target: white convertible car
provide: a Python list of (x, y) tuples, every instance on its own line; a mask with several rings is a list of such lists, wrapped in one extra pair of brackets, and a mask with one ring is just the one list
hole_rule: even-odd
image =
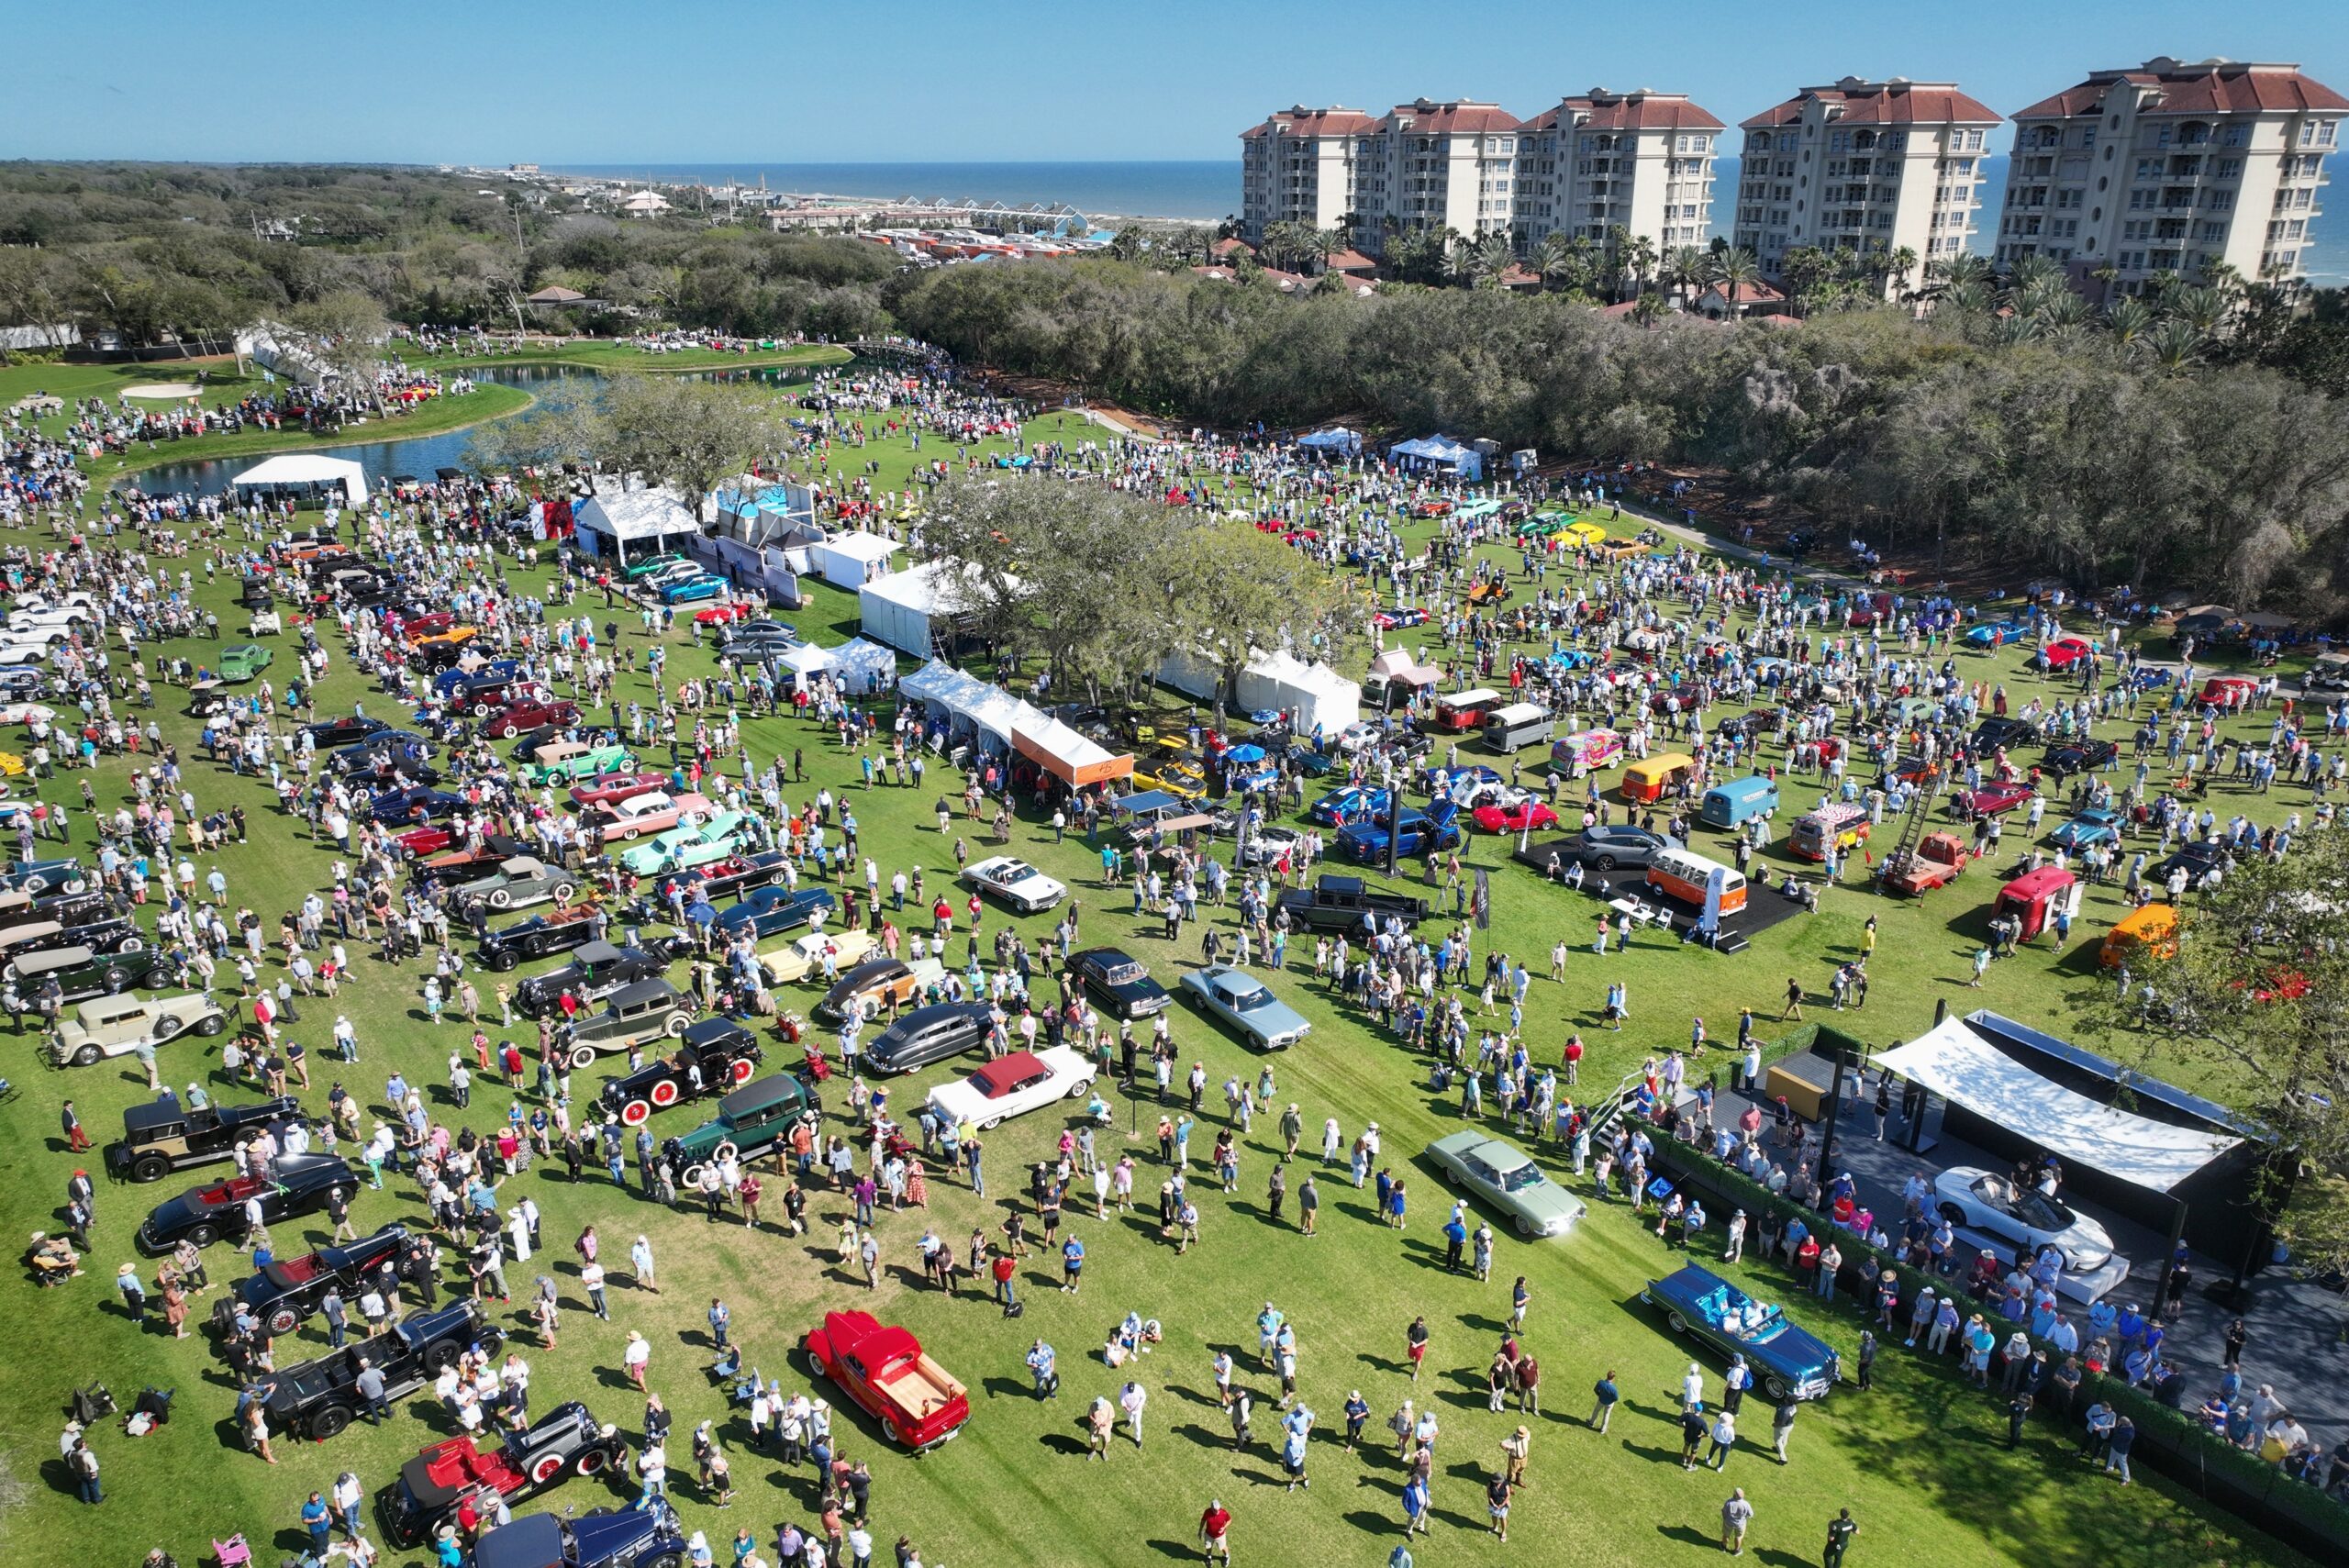
[(1012, 856), (997, 856), (972, 864), (963, 872), (961, 880), (968, 886), (1000, 898), (1022, 914), (1034, 913), (1053, 906), (1066, 895), (1066, 886)]
[(1058, 1100), (1080, 1098), (1089, 1091), (1097, 1073), (1093, 1064), (1072, 1048), (1058, 1045), (1040, 1051), (1016, 1051), (985, 1063), (964, 1079), (933, 1087), (929, 1102), (934, 1114), (954, 1123), (967, 1122), (982, 1129), (992, 1129), (1004, 1120)]
[(2064, 1292), (2091, 1301), (2128, 1276), (2129, 1262), (2117, 1256), (2110, 1237), (2100, 1224), (2033, 1188), (2020, 1188), (2005, 1175), (1962, 1165), (1943, 1171), (1934, 1180), (1935, 1206), (1966, 1241), (1988, 1246), (2004, 1259), (2033, 1256), (2044, 1246), (2054, 1244), (2064, 1260)]

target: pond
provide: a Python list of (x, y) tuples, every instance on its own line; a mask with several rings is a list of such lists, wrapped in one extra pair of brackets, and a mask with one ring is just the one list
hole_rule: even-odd
[[(398, 474), (431, 481), (439, 469), (462, 467), (470, 443), (481, 424), (423, 436), (336, 443), (308, 450), (360, 462), (373, 486)], [(253, 454), (239, 458), (157, 464), (117, 477), (114, 488), (137, 488), (147, 494), (208, 495), (225, 493), (233, 476), (255, 465), (270, 454)], [(478, 367), (466, 372), (475, 380), (542, 393), (567, 381), (592, 383), (602, 378), (600, 370), (553, 363)], [(685, 373), (701, 380), (785, 386), (810, 381), (815, 371), (806, 366), (766, 367)]]

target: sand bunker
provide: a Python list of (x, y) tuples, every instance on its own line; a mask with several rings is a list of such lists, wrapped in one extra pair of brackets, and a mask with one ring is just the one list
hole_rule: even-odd
[(195, 384), (184, 383), (162, 383), (135, 385), (124, 389), (121, 395), (137, 399), (179, 399), (199, 395), (201, 389)]

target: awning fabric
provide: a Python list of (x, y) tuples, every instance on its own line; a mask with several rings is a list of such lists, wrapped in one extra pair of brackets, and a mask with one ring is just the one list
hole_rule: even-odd
[(2076, 1164), (2165, 1194), (2242, 1141), (2234, 1137), (2159, 1122), (2099, 1103), (2043, 1077), (2005, 1054), (1957, 1018), (1948, 1018), (1917, 1040), (1877, 1055), (1878, 1065)]
[(1134, 765), (1131, 754), (1115, 754), (1063, 722), (1030, 709), (1033, 717), (1014, 723), (1012, 740), (1015, 751), (1076, 789), (1130, 775)]

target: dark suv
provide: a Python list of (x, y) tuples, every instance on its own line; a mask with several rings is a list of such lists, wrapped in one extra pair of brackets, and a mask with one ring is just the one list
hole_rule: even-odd
[(1167, 992), (1151, 977), (1141, 962), (1116, 949), (1101, 948), (1079, 951), (1070, 958), (1067, 967), (1085, 991), (1097, 998), (1111, 1017), (1131, 1020), (1164, 1012), (1172, 1001)]

